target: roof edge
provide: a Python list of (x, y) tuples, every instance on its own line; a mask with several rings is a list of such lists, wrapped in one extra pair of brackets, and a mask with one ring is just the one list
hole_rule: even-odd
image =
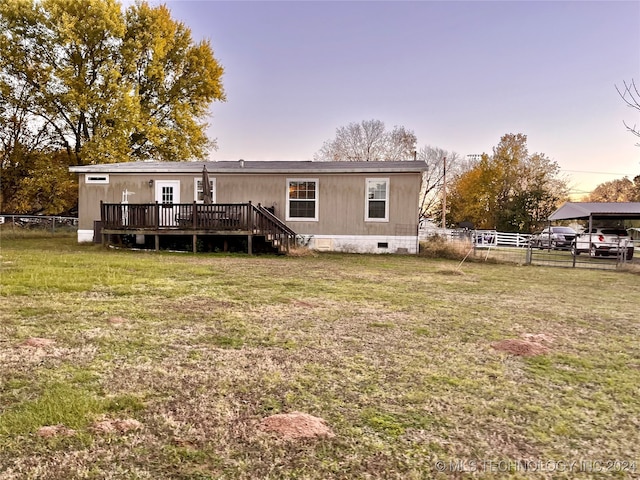
[(386, 162), (323, 162), (301, 161), (272, 161), (210, 162), (127, 162), (107, 164), (76, 166), (69, 167), (69, 171), (73, 173), (200, 173), (205, 165), (210, 173), (237, 173), (250, 174), (302, 172), (309, 173), (363, 173), (372, 172), (379, 173), (386, 172), (413, 173), (422, 172), (427, 169), (427, 163), (420, 161)]

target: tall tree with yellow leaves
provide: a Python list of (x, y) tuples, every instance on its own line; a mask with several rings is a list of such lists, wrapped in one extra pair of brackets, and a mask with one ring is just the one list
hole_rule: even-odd
[(469, 169), (455, 178), (449, 187), (449, 219), (451, 223), (472, 222), (477, 229), (495, 229), (508, 232), (529, 232), (540, 226), (557, 207), (559, 203), (567, 198), (567, 184), (559, 175), (559, 165), (542, 154), (529, 154), (526, 143), (527, 137), (522, 134), (507, 134), (502, 137), (499, 144), (493, 149), (493, 155), (483, 154), (481, 159)]
[[(216, 142), (206, 138), (206, 120), (211, 102), (225, 100), (222, 82), (223, 68), (215, 58), (209, 42), (194, 42), (188, 27), (172, 19), (166, 6), (153, 7), (142, 1), (124, 10), (118, 0), (6, 0), (0, 3), (0, 106), (1, 172), (3, 179), (18, 178), (26, 170), (38, 175), (36, 165), (43, 166), (40, 155), (51, 155), (61, 151), (67, 154), (67, 164), (111, 163), (139, 159), (150, 159), (170, 161), (204, 158)], [(2, 181), (3, 204), (15, 203), (11, 197), (17, 189), (16, 183)]]

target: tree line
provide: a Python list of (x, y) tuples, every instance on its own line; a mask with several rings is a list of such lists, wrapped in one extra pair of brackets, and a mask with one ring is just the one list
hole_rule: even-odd
[(491, 155), (484, 154), (478, 159), (467, 160), (455, 152), (432, 146), (417, 147), (417, 139), (414, 133), (404, 127), (395, 127), (391, 130), (386, 130), (383, 122), (376, 120), (350, 124), (337, 129), (335, 139), (326, 142), (313, 158), (317, 161), (389, 161), (418, 160), (427, 163), (423, 176), (419, 216), (441, 222), (443, 196), (446, 188), (446, 213), (447, 225), (454, 226), (462, 222), (469, 222), (480, 229), (498, 229), (502, 231), (531, 231), (539, 227), (568, 195), (567, 183), (560, 177), (558, 164), (541, 153), (528, 153), (526, 134), (507, 134), (503, 136)]
[(170, 161), (205, 158), (215, 143), (206, 136), (210, 103), (226, 100), (222, 84), (223, 68), (215, 58), (210, 44), (206, 41), (194, 42), (189, 27), (172, 19), (166, 5), (154, 7), (145, 2), (139, 2), (125, 9), (117, 0), (6, 0), (0, 3), (0, 156), (2, 180), (0, 191), (3, 211), (38, 213), (59, 213), (73, 206), (77, 197), (75, 179), (67, 172), (70, 165), (152, 159)]
[[(224, 70), (207, 41), (194, 42), (189, 27), (171, 18), (169, 9), (163, 5), (154, 7), (141, 0), (125, 9), (117, 0), (4, 0), (0, 5), (0, 211), (15, 213), (61, 214), (73, 208), (77, 202), (77, 179), (67, 171), (70, 165), (146, 160), (176, 161), (206, 158), (217, 143), (205, 135), (211, 103), (225, 100), (222, 78)], [(388, 130), (381, 120), (367, 120), (336, 128), (336, 137), (325, 142), (313, 157), (317, 161), (397, 161), (416, 160), (425, 162), (420, 203), (420, 217), (441, 220), (443, 194), (446, 189), (448, 226), (470, 221), (476, 228), (494, 228), (506, 231), (533, 231), (568, 197), (568, 188), (557, 163), (542, 153), (529, 153), (526, 134), (505, 134), (491, 152), (471, 160), (437, 146), (419, 146), (415, 133), (401, 125)], [(601, 184), (591, 195), (590, 201), (640, 201), (640, 176)], [(617, 91), (629, 107), (640, 110), (638, 90), (633, 81)], [(637, 136), (637, 127), (625, 124)]]
[[(569, 200), (568, 180), (562, 176), (559, 164), (542, 153), (530, 153), (527, 146), (527, 136), (521, 133), (503, 135), (490, 154), (485, 153), (468, 159), (455, 152), (428, 145), (418, 148), (415, 133), (402, 126), (395, 126), (389, 131), (381, 120), (366, 120), (337, 128), (335, 138), (325, 142), (313, 158), (317, 161), (399, 161), (418, 160), (426, 163), (426, 170), (423, 174), (419, 216), (429, 218), (440, 224), (443, 216), (443, 200), (446, 193), (446, 224), (451, 228), (463, 223), (481, 229), (495, 229), (506, 232), (532, 232), (545, 224), (549, 216), (564, 202)], [(626, 178), (600, 184), (584, 201), (640, 201), (640, 174), (632, 181)]]

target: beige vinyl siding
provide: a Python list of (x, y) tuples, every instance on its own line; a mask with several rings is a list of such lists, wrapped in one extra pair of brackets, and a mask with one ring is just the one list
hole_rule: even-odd
[[(337, 235), (397, 235), (399, 230), (405, 230), (417, 225), (419, 192), (421, 174), (414, 173), (385, 173), (373, 175), (364, 173), (323, 174), (314, 172), (313, 177), (318, 179), (318, 221), (291, 221), (285, 222), (296, 232), (308, 234)], [(93, 229), (93, 222), (100, 219), (100, 200), (109, 203), (120, 203), (123, 190), (135, 193), (129, 197), (129, 203), (154, 203), (156, 190), (148, 185), (149, 180), (179, 180), (181, 184), (181, 203), (191, 203), (194, 198), (194, 180), (198, 175), (192, 173), (186, 174), (162, 173), (124, 174), (110, 173), (109, 184), (85, 184), (85, 174), (80, 174), (79, 229)], [(302, 175), (288, 174), (232, 174), (217, 174), (210, 171), (209, 176), (216, 179), (216, 203), (260, 203), (267, 207), (274, 207), (276, 215), (282, 220), (286, 219), (287, 178), (296, 178)], [(366, 178), (383, 177), (389, 179), (389, 222), (365, 222)]]
[[(413, 173), (385, 174), (389, 181), (389, 222), (365, 222), (366, 180), (372, 176), (364, 174), (315, 175), (318, 181), (318, 221), (289, 221), (285, 222), (295, 231), (311, 234), (341, 235), (346, 234), (369, 235), (396, 235), (398, 225), (417, 225), (420, 181), (420, 174)], [(269, 207), (273, 206), (278, 217), (284, 220), (286, 216), (286, 204), (287, 178), (295, 178), (290, 175), (217, 175), (217, 201), (221, 203), (240, 203), (250, 201)]]

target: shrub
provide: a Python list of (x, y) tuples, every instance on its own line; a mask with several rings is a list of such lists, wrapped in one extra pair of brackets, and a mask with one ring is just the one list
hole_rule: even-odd
[(449, 240), (445, 237), (440, 235), (435, 235), (428, 238), (427, 240), (420, 242), (420, 248), (419, 255), (428, 258), (439, 258), (457, 260), (462, 260), (469, 252), (472, 248), (471, 242), (464, 240)]

